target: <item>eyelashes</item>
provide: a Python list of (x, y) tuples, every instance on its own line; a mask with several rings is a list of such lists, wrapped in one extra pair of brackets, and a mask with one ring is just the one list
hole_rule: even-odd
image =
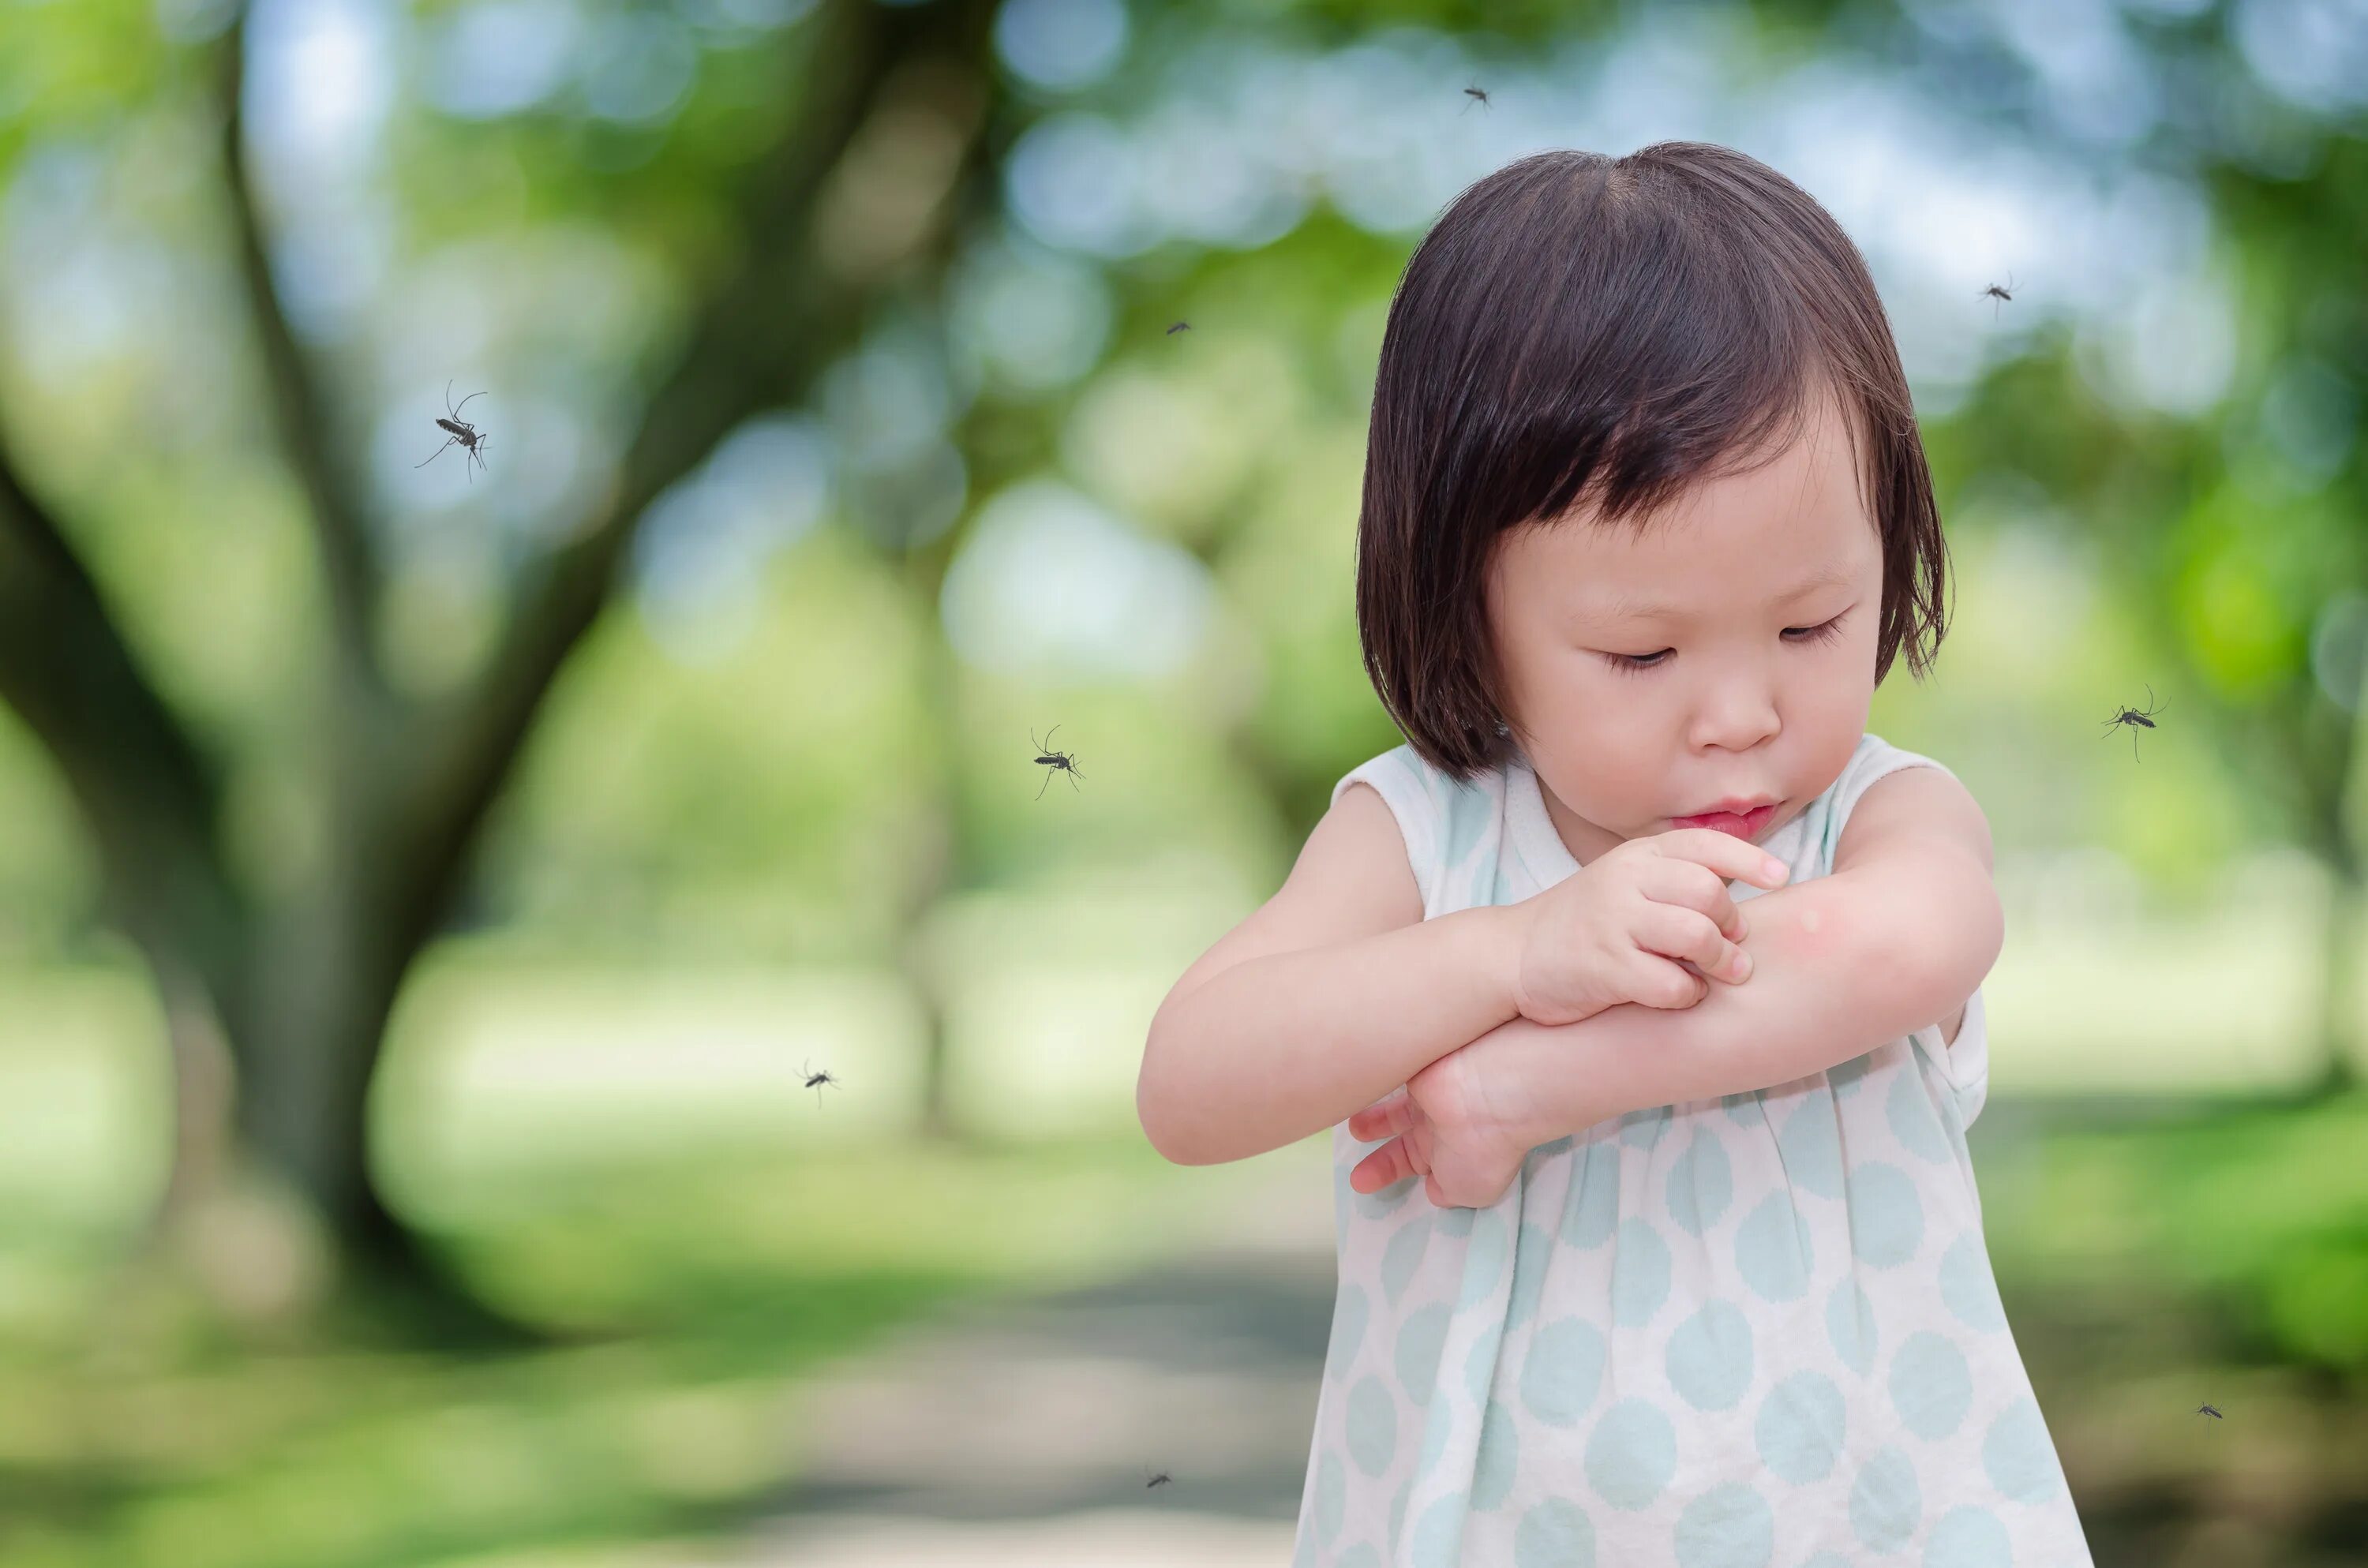
[[(1664, 650), (1649, 655), (1634, 656), (1615, 653), (1603, 655), (1614, 670), (1626, 674), (1641, 674), (1661, 667), (1668, 651)], [(1849, 612), (1845, 612), (1814, 628), (1786, 628), (1783, 635), (1789, 638), (1796, 631), (1804, 635), (1793, 645), (1803, 646), (1829, 642), (1840, 635), (1839, 624)]]

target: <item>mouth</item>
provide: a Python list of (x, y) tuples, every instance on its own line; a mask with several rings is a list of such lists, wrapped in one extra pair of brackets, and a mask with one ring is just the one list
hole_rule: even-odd
[(1768, 801), (1746, 807), (1741, 801), (1722, 802), (1723, 808), (1703, 813), (1670, 818), (1673, 826), (1679, 828), (1708, 828), (1747, 839), (1754, 838), (1767, 827), (1781, 805), (1782, 801)]

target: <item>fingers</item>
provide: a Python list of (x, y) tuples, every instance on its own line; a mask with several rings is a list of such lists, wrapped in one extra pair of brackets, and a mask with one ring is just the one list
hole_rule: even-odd
[(1411, 1100), (1407, 1090), (1401, 1086), (1373, 1105), (1352, 1114), (1348, 1122), (1350, 1136), (1360, 1142), (1373, 1142), (1405, 1132), (1410, 1129), (1414, 1120)]
[(1637, 873), (1635, 888), (1646, 899), (1679, 909), (1699, 912), (1731, 941), (1739, 941), (1748, 931), (1748, 923), (1734, 895), (1717, 872), (1691, 860), (1663, 858), (1644, 861)]
[(1789, 867), (1754, 844), (1712, 828), (1676, 829), (1655, 836), (1650, 841), (1660, 857), (1704, 866), (1725, 881), (1743, 881), (1770, 890), (1782, 885), (1790, 878)]
[(1693, 1006), (1708, 994), (1710, 982), (1678, 962), (1639, 950), (1634, 957), (1626, 989), (1633, 999), (1642, 1005), (1668, 1010), (1680, 1010)]
[(1359, 1194), (1370, 1194), (1417, 1174), (1406, 1140), (1398, 1137), (1363, 1160), (1352, 1170), (1350, 1186)]
[(1691, 960), (1705, 978), (1739, 983), (1749, 975), (1750, 959), (1744, 949), (1723, 935), (1712, 917), (1699, 911), (1672, 904), (1648, 902), (1642, 908), (1631, 931), (1641, 949), (1670, 959)]
[(1737, 943), (1748, 933), (1748, 921), (1736, 900), (1713, 871), (1688, 862), (1660, 861), (1640, 878), (1636, 888), (1641, 902), (1629, 907), (1630, 934), (1648, 949), (1704, 961), (1705, 968), (1720, 968), (1728, 959), (1715, 949), (1697, 950), (1705, 936), (1726, 944)]

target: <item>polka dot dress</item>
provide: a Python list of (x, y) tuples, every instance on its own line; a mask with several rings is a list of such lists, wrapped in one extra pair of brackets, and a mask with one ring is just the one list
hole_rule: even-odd
[[(1977, 991), (1952, 1045), (1934, 1026), (1813, 1076), (1765, 1090), (1640, 1111), (1532, 1151), (1514, 1185), (1489, 1209), (1435, 1209), (1416, 1178), (1366, 1196), (1351, 1191), (1349, 1171), (1378, 1146), (1333, 1130), (1339, 1281), (1297, 1536), (1293, 1567), (1835, 1568), (1871, 1563), (1941, 1568), (2078, 1568), (2092, 1560), (1989, 1270), (1964, 1133), (1987, 1093), (1987, 1020)], [(1576, 870), (1524, 758), (1461, 785), (1400, 746), (1343, 778), (1373, 785), (1396, 815), (1429, 915), (1528, 898)], [(1864, 789), (1897, 767), (1942, 765), (1866, 734), (1835, 783), (1764, 844), (1802, 880), (1828, 874), (1843, 822)]]

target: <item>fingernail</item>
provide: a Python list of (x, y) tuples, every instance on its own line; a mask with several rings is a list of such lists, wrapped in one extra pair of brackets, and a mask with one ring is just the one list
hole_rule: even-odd
[(1751, 971), (1753, 965), (1751, 956), (1748, 953), (1738, 953), (1731, 968), (1731, 972), (1738, 980), (1748, 977)]
[(1770, 876), (1784, 876), (1789, 874), (1789, 868), (1784, 862), (1770, 856), (1765, 861), (1766, 872)]

